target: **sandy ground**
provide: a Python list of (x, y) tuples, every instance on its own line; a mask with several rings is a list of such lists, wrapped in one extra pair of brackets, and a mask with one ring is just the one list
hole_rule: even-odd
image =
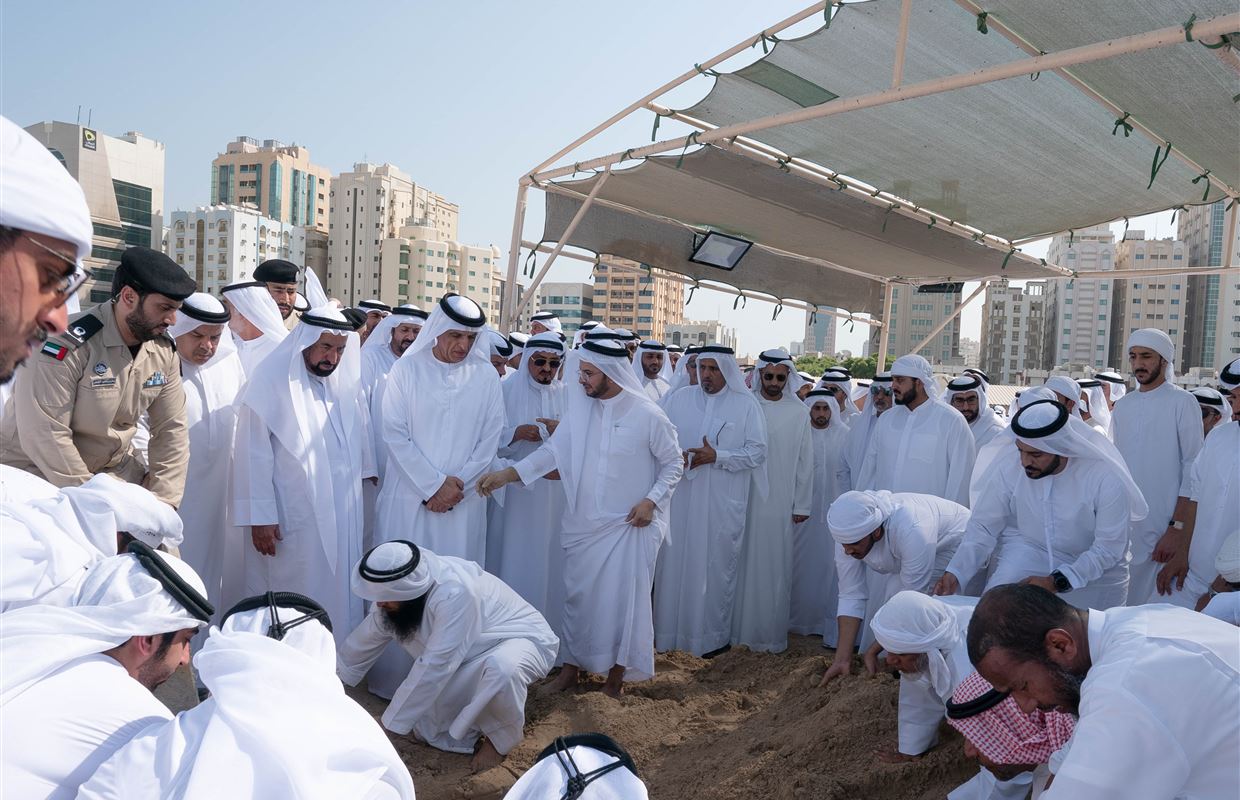
[[(963, 756), (960, 737), (944, 724), (938, 748), (913, 764), (890, 765), (874, 760), (872, 750), (896, 743), (897, 682), (888, 674), (865, 678), (858, 662), (856, 675), (835, 681), (826, 689), (816, 688), (829, 654), (815, 637), (792, 637), (789, 650), (776, 656), (736, 649), (709, 662), (679, 652), (658, 656), (655, 679), (627, 687), (625, 697), (617, 702), (596, 691), (599, 682), (574, 692), (551, 695), (539, 686), (532, 687), (527, 713), (526, 739), (500, 767), (471, 776), (468, 756), (440, 752), (402, 737), (391, 737), (411, 771), (420, 798), (500, 798), (547, 744), (564, 733), (594, 731), (608, 733), (631, 753), (654, 798), (736, 798), (848, 800), (861, 797), (871, 800), (938, 800), (977, 771)], [(359, 688), (349, 693), (377, 716), (386, 703)]]

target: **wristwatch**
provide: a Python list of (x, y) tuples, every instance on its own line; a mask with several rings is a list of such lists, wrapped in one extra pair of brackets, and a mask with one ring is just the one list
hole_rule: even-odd
[(1169, 527), (1178, 531), (1184, 530), (1184, 522), (1177, 520), (1171, 520), (1169, 523)]
[(1061, 571), (1056, 570), (1051, 573), (1051, 577), (1054, 583), (1056, 593), (1065, 593), (1072, 590), (1072, 586), (1070, 582)]

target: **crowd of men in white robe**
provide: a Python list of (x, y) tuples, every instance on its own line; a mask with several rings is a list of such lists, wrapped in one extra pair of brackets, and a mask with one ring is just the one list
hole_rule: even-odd
[[(1219, 389), (1189, 393), (1175, 385), (1173, 343), (1158, 330), (1134, 330), (1127, 349), (1136, 392), (1112, 372), (1082, 382), (1059, 377), (1022, 392), (1008, 426), (989, 404), (987, 375), (971, 369), (941, 387), (925, 358), (908, 354), (864, 384), (842, 368), (807, 377), (784, 350), (764, 350), (747, 373), (727, 346), (679, 348), (588, 322), (569, 340), (552, 314), (534, 315), (529, 333), (499, 334), (472, 299), (446, 294), (431, 311), (367, 300), (354, 310), (328, 300), (307, 270), (307, 301), (285, 310), (262, 282), (187, 297), (172, 327), (184, 383), (190, 457), (185, 499), (175, 513), (143, 488), (102, 475), (63, 490), (9, 467), (0, 467), (4, 565), (0, 604), (0, 794), (16, 797), (413, 797), (413, 784), (390, 742), (340, 685), (361, 683), (389, 701), (382, 726), (491, 767), (522, 740), (528, 688), (560, 667), (552, 687), (569, 690), (596, 673), (609, 696), (655, 674), (655, 651), (681, 650), (710, 659), (736, 645), (779, 654), (792, 633), (817, 636), (836, 652), (820, 684), (853, 672), (854, 648), (871, 674), (881, 653), (901, 677), (898, 741), (879, 758), (907, 762), (933, 748), (943, 718), (962, 732), (982, 769), (951, 798), (1234, 796), (1240, 721), (1240, 678), (1240, 358), (1219, 370)], [(512, 797), (597, 781), (643, 797), (632, 761), (604, 737), (556, 740)], [(42, 163), (23, 179), (63, 206), (44, 216), (0, 208), (1, 224), (77, 243), (85, 204)], [(174, 717), (149, 692), (187, 662), (191, 646), (203, 703)]]

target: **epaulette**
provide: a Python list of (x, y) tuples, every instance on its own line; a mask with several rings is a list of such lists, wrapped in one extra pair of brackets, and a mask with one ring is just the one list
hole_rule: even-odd
[(80, 347), (103, 328), (103, 323), (98, 317), (87, 312), (70, 322), (66, 331), (61, 335), (47, 339), (40, 349), (41, 354), (58, 361), (63, 361), (67, 355)]

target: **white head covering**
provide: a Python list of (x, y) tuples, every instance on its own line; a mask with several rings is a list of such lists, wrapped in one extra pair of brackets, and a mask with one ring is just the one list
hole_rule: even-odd
[(929, 399), (936, 400), (940, 398), (940, 387), (934, 377), (930, 363), (922, 356), (915, 354), (907, 354), (896, 359), (890, 372), (892, 376), (897, 376), (913, 378), (920, 380)]
[[(991, 475), (990, 469), (997, 459), (1007, 454), (1011, 456), (1016, 437), (1009, 426), (1006, 426), (978, 450), (972, 476), (970, 495), (972, 505), (976, 505), (982, 491), (987, 484), (987, 480)], [(1018, 410), (1037, 401), (1047, 400), (1057, 402), (1054, 392), (1044, 386), (1024, 389), (1012, 402), (1012, 408)]]
[[(929, 680), (935, 694), (945, 703), (949, 700), (956, 684), (951, 667), (952, 657), (964, 648), (964, 639), (960, 618), (953, 608), (943, 601), (916, 591), (905, 590), (897, 593), (880, 608), (871, 621), (871, 628), (877, 641), (887, 652), (901, 655), (925, 654), (928, 664)], [(975, 605), (977, 598), (969, 598)]]
[(1064, 398), (1073, 402), (1072, 415), (1077, 418), (1081, 418), (1079, 398), (1081, 390), (1076, 381), (1068, 376), (1053, 376), (1046, 380), (1044, 386)]
[(361, 347), (363, 353), (373, 350), (377, 350), (391, 346), (392, 331), (401, 324), (410, 324), (422, 329), (427, 320), (427, 315), (414, 304), (404, 304), (383, 317), (381, 321), (377, 324)]
[[(531, 336), (524, 333), (518, 332), (510, 332), (507, 337), (508, 341), (513, 349), (513, 357), (518, 357), (518, 369), (524, 359), (519, 358), (523, 355), (524, 348)], [(559, 339), (561, 335), (557, 333), (555, 338)]]
[(1069, 458), (1089, 459), (1098, 462), (1103, 468), (1111, 470), (1125, 484), (1130, 502), (1130, 519), (1137, 522), (1148, 516), (1148, 506), (1139, 488), (1135, 483), (1121, 455), (1112, 443), (1077, 417), (1070, 415), (1062, 404), (1051, 400), (1039, 400), (1023, 406), (1013, 419), (1010, 429), (1017, 441), (1041, 451)]
[(1226, 581), (1233, 583), (1240, 582), (1240, 528), (1230, 534), (1224, 541), (1216, 557), (1215, 567), (1219, 575)]
[(1109, 431), (1111, 424), (1111, 413), (1100, 381), (1096, 379), (1081, 379), (1077, 381), (1079, 390), (1086, 394), (1086, 409), (1095, 423), (1104, 431)]
[[(841, 388), (845, 397), (851, 400), (854, 387), (854, 383), (851, 377), (845, 372), (836, 368), (831, 368), (826, 371), (815, 385), (814, 389), (823, 389), (833, 386)], [(837, 408), (837, 412), (842, 412), (842, 416), (846, 422), (851, 422), (851, 417), (857, 416), (861, 413), (852, 402), (845, 402), (843, 408)]]
[(644, 370), (641, 363), (643, 352), (656, 352), (663, 355), (663, 361), (656, 379), (660, 379), (670, 384), (672, 373), (671, 360), (666, 351), (666, 347), (663, 343), (656, 340), (645, 340), (640, 343), (631, 363), (632, 370), (640, 382), (644, 384), (646, 380)]
[(551, 331), (558, 333), (562, 332), (562, 324), (560, 319), (552, 312), (541, 312), (531, 316), (531, 323), (537, 322)]
[(306, 267), (303, 269), (305, 289), (305, 298), (307, 303), (310, 308), (322, 307), (331, 305), (330, 300), (325, 292), (317, 275), (312, 268)]
[(508, 337), (493, 328), (488, 326), (486, 332), (489, 347), (488, 358), (499, 357), (506, 361), (512, 357), (514, 352), (514, 348)]
[[(318, 419), (318, 404), (312, 382), (324, 384), (330, 416), (329, 425), (339, 426), (342, 440), (350, 441), (362, 435), (363, 423), (359, 336), (338, 308), (327, 306), (308, 310), (289, 336), (250, 374), (238, 402), (251, 409), (302, 467), (327, 561), (335, 570), (338, 549), (336, 545), (337, 525), (327, 448), (321, 431), (313, 429), (310, 421)], [(345, 339), (346, 346), (335, 370), (327, 378), (310, 374), (303, 359), (303, 351), (315, 344), (324, 332)]]
[(354, 595), (371, 602), (412, 600), (425, 595), (430, 589), (441, 569), (438, 557), (428, 549), (419, 547), (406, 540), (393, 540), (374, 547), (355, 564), (350, 574), (350, 587)]
[(588, 320), (581, 323), (578, 329), (574, 334), (573, 341), (573, 348), (579, 347), (582, 343), (586, 334), (599, 327), (600, 323), (593, 320)]
[(861, 491), (853, 490), (840, 495), (829, 507), (827, 517), (828, 526), (834, 540), (843, 545), (856, 543), (880, 527), (901, 506), (895, 501), (891, 492), (885, 490), (871, 491)]
[(970, 423), (970, 428), (977, 424), (984, 428), (992, 424), (1001, 424), (994, 411), (989, 404), (987, 394), (987, 385), (981, 377), (971, 373), (966, 373), (954, 378), (948, 382), (946, 391), (944, 395), (944, 400), (949, 406), (955, 395), (970, 392), (976, 392), (978, 397), (978, 409), (977, 418)]
[(283, 341), (288, 333), (278, 307), (268, 291), (264, 283), (253, 281), (233, 284), (222, 288), (221, 293), (232, 305), (235, 311), (261, 331), (263, 335), (277, 342)]
[[(184, 300), (175, 320), (166, 333), (175, 339), (204, 325), (213, 324), (224, 324), (223, 330), (214, 354), (207, 362), (201, 366), (182, 360), (181, 364), (183, 377), (187, 377), (212, 370), (227, 362), (238, 353), (236, 344), (226, 327), (229, 313), (221, 301), (208, 293), (196, 292)], [(224, 319), (216, 321), (217, 315), (225, 315)], [(204, 381), (204, 386), (210, 385)]]
[(47, 236), (70, 243), (76, 248), (76, 259), (79, 263), (91, 253), (93, 233), (90, 213), (82, 188), (50, 151), (30, 134), (5, 117), (0, 117), (0, 225)]
[[(135, 636), (150, 636), (198, 628), (204, 624), (163, 588), (163, 584), (142, 565), (134, 555), (124, 554), (105, 559), (91, 568), (79, 587), (71, 607), (34, 605), (4, 613), (0, 630), (0, 708), (38, 681), (75, 660), (115, 648)], [(188, 564), (169, 554), (155, 551), (155, 555), (203, 598), (207, 595), (203, 582)]]
[[(488, 344), (482, 335), (486, 328), (485, 315), (479, 305), (467, 297), (448, 293), (438, 301), (414, 343), (405, 352), (401, 358), (435, 359), (432, 350), (440, 336), (446, 332), (455, 330), (478, 334), (481, 341), (476, 340), (462, 364), (481, 363), (494, 370), (490, 363), (490, 352)], [(475, 324), (463, 323), (451, 315), (470, 320)]]
[(1125, 354), (1135, 347), (1141, 347), (1150, 349), (1156, 352), (1167, 362), (1165, 380), (1170, 383), (1175, 383), (1175, 346), (1168, 334), (1163, 331), (1153, 328), (1144, 328), (1133, 331), (1129, 336), (1125, 350)]
[[(739, 367), (732, 348), (719, 345), (707, 345), (696, 349), (694, 354), (699, 364), (704, 360), (714, 360), (725, 381), (725, 386), (718, 392), (712, 395), (705, 392), (700, 381), (688, 390), (701, 392), (703, 400), (703, 411), (697, 433), (691, 438), (692, 446), (700, 446), (703, 437), (717, 444), (717, 438), (728, 420), (723, 414), (727, 404), (718, 401), (735, 396), (756, 407), (756, 418), (763, 444), (767, 442), (766, 420), (755, 395), (744, 383), (744, 376)], [(761, 464), (754, 468), (752, 475), (760, 497), (766, 498), (770, 489), (765, 458)], [(695, 480), (704, 470), (685, 470), (684, 480)]]
[(1230, 418), (1230, 413), (1225, 413), (1225, 407), (1226, 401), (1222, 393), (1215, 389), (1208, 387), (1199, 387), (1194, 389), (1190, 392), (1202, 407), (1213, 409), (1226, 418)]
[[(511, 428), (523, 424), (537, 424), (542, 428), (542, 424), (533, 422), (539, 418), (559, 419), (561, 415), (560, 401), (565, 386), (558, 373), (553, 376), (550, 384), (540, 384), (533, 378), (529, 361), (538, 354), (548, 354), (564, 362), (565, 356), (565, 347), (558, 334), (549, 331), (529, 337), (521, 354), (521, 361), (516, 373), (503, 391), (507, 423)], [(549, 435), (545, 429), (540, 432), (545, 440)]]
[[(559, 800), (569, 794), (571, 778), (586, 776), (586, 784), (579, 800), (647, 800), (647, 790), (640, 778), (614, 753), (585, 744), (591, 734), (580, 737), (567, 737), (558, 752), (554, 752), (555, 744), (548, 748), (511, 788), (505, 796), (505, 800)], [(595, 777), (590, 777), (590, 773), (606, 769)]]
[(1094, 378), (1104, 382), (1107, 386), (1108, 396), (1112, 405), (1127, 393), (1126, 379), (1116, 371), (1102, 371), (1094, 375)]
[[(688, 370), (690, 363), (696, 366), (699, 347), (694, 346), (687, 348), (677, 363), (672, 369), (671, 378), (669, 382), (669, 389), (660, 402), (664, 406), (673, 393), (677, 390), (691, 385)], [(744, 385), (744, 375), (742, 374), (742, 385)]]
[(1219, 376), (1220, 384), (1226, 391), (1230, 392), (1240, 388), (1240, 357), (1233, 360), (1222, 368)]
[(819, 403), (823, 403), (827, 404), (831, 412), (830, 427), (843, 423), (843, 415), (841, 415), (839, 405), (836, 399), (828, 392), (824, 389), (814, 389), (804, 399), (805, 405), (812, 410), (813, 406)]
[(751, 391), (756, 395), (761, 395), (761, 382), (759, 371), (764, 367), (782, 364), (788, 368), (788, 377), (783, 388), (783, 396), (795, 395), (803, 385), (803, 381), (791, 357), (785, 349), (779, 348), (763, 351), (754, 364)]

